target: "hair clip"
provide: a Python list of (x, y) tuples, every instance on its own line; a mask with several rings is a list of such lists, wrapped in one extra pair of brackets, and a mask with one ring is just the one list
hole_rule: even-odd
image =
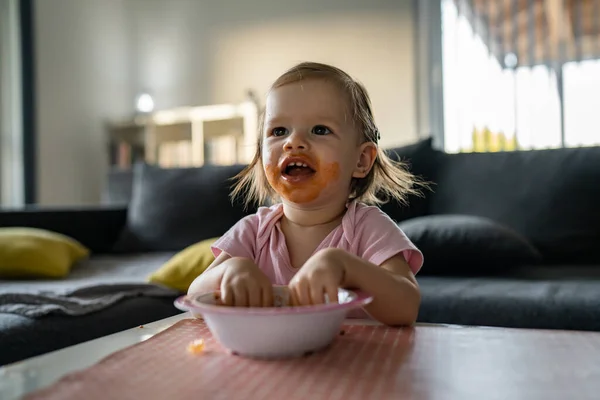
[(381, 138), (380, 133), (378, 130), (375, 130), (375, 133), (376, 143), (380, 141)]

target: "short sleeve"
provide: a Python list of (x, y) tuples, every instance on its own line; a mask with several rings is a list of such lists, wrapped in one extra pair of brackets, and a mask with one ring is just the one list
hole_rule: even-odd
[(256, 243), (258, 220), (257, 214), (253, 214), (245, 217), (239, 221), (222, 236), (214, 242), (211, 248), (213, 254), (216, 258), (223, 252), (233, 257), (241, 257), (255, 259), (256, 251)]
[(386, 214), (376, 207), (368, 207), (362, 217), (358, 222), (357, 228), (358, 249), (361, 257), (371, 262), (376, 265), (380, 265), (392, 257), (398, 254), (402, 254), (415, 275), (420, 269), (424, 260), (422, 252), (416, 247), (392, 219)]

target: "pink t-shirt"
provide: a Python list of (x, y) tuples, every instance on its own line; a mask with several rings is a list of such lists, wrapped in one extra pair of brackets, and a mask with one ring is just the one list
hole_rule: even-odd
[[(377, 207), (351, 201), (340, 225), (333, 229), (314, 252), (326, 248), (341, 248), (378, 266), (401, 252), (415, 275), (423, 265), (423, 255), (396, 224), (383, 212)], [(280, 223), (283, 213), (283, 205), (279, 203), (270, 207), (260, 207), (257, 212), (242, 219), (212, 245), (212, 251), (216, 258), (222, 251), (233, 257), (243, 257), (252, 259), (274, 284), (287, 285), (299, 269), (292, 267), (284, 235)]]

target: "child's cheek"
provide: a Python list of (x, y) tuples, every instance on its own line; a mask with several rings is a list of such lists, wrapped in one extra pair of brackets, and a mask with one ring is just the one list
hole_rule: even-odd
[(339, 179), (340, 173), (340, 168), (339, 163), (335, 162), (330, 163), (320, 163), (320, 172), (319, 176), (322, 183), (325, 186), (335, 182)]
[(264, 167), (264, 171), (268, 182), (273, 189), (277, 192), (279, 192), (278, 189), (281, 183), (280, 181), (281, 175), (279, 168), (276, 164), (265, 163)]
[(263, 163), (265, 166), (265, 168), (270, 165), (272, 166), (276, 166), (278, 162), (278, 158), (271, 150), (268, 146), (263, 144), (262, 151), (262, 157)]

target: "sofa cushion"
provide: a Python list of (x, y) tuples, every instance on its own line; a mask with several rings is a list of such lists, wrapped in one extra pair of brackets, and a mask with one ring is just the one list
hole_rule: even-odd
[(435, 215), (410, 219), (398, 225), (417, 247), (424, 253), (424, 264), (418, 275), (464, 275), (481, 276), (499, 273), (505, 273), (509, 270), (525, 264), (538, 264), (541, 260), (541, 255), (526, 239), (513, 230), (486, 218), (464, 215)]
[(187, 292), (194, 279), (203, 273), (215, 259), (210, 246), (218, 239), (216, 238), (211, 238), (192, 245), (177, 253), (157, 270), (150, 275), (149, 282), (163, 285), (182, 292)]
[(8, 209), (0, 210), (0, 227), (29, 227), (47, 230), (68, 236), (76, 240), (89, 249), (93, 253), (106, 253), (112, 251), (124, 227), (127, 215), (127, 208), (119, 206), (86, 206), (72, 207), (68, 206), (60, 207), (50, 206), (29, 205), (21, 209)]
[(101, 203), (108, 205), (128, 205), (131, 199), (133, 182), (133, 171), (130, 169), (113, 169), (109, 170), (105, 186), (103, 189)]
[(133, 297), (170, 297), (176, 295), (176, 291), (161, 285), (147, 283), (147, 277), (174, 256), (172, 252), (151, 252), (138, 254), (123, 254), (95, 255), (77, 264), (71, 271), (69, 275), (61, 279), (35, 279), (21, 280), (17, 279), (5, 280), (0, 279), (0, 313), (14, 313), (33, 318), (43, 319), (50, 315), (59, 314), (73, 316), (82, 316), (115, 306), (125, 299)]
[(243, 165), (223, 166), (208, 166), (193, 168), (162, 168), (145, 164), (135, 164), (132, 197), (128, 210), (126, 226), (115, 250), (132, 252), (147, 251), (178, 251), (202, 240), (222, 235), (238, 221), (249, 213), (255, 212), (255, 208), (244, 210), (243, 204), (232, 203), (229, 197), (233, 177), (243, 169)]
[[(421, 181), (425, 182), (434, 183), (436, 179), (436, 167), (439, 161), (438, 159), (443, 153), (437, 150), (432, 147), (432, 138), (427, 138), (410, 145), (385, 150), (392, 160), (401, 161), (407, 164), (409, 171), (418, 177)], [(430, 196), (436, 185), (429, 184), (430, 188), (420, 187), (421, 196), (413, 195), (408, 197), (408, 206), (393, 200), (379, 207), (394, 220), (398, 222), (411, 218), (426, 215), (428, 212)]]
[(90, 250), (77, 241), (67, 236), (54, 232), (42, 229), (22, 227), (5, 227), (0, 229), (0, 277), (9, 279), (20, 278), (28, 279), (33, 278), (61, 278), (67, 276), (74, 264), (89, 256)]
[(29, 318), (21, 315), (0, 313), (0, 366), (94, 339), (132, 328), (181, 313), (173, 304), (175, 297), (165, 298), (134, 297), (122, 300), (118, 306), (107, 308), (94, 313), (76, 317), (61, 315), (52, 315), (39, 319)]
[(600, 263), (600, 253), (597, 249), (600, 239), (600, 147), (591, 147), (492, 153), (445, 154), (438, 170), (435, 194), (431, 198), (429, 211), (433, 214), (467, 214), (486, 217), (510, 227), (529, 239), (540, 251), (548, 263)]
[[(417, 276), (422, 295), (422, 299), (418, 321), (425, 323), (445, 323), (475, 326), (491, 326), (538, 329), (558, 329), (600, 331), (600, 315), (597, 311), (600, 307), (600, 279), (582, 276), (568, 278), (564, 276), (558, 278), (536, 279), (481, 277), (475, 278), (422, 276)], [(566, 265), (553, 267), (553, 269), (562, 268), (567, 270), (576, 266)], [(523, 269), (536, 269), (535, 265)]]

